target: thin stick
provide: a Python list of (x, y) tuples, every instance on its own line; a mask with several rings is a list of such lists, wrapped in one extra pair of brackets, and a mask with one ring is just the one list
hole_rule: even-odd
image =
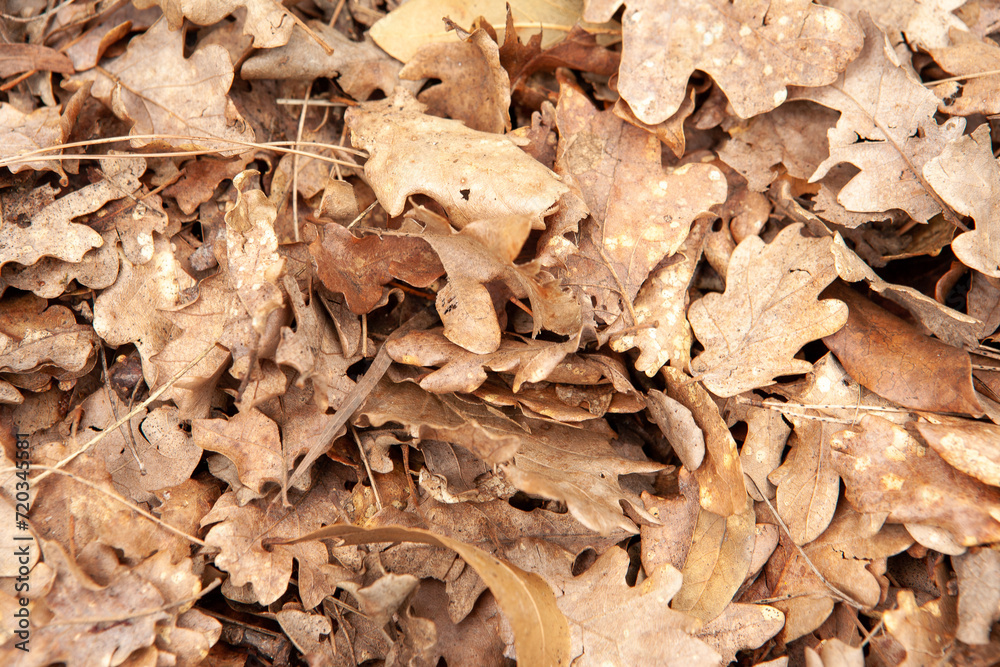
[(934, 86), (939, 84), (965, 80), (981, 78), (1000, 74), (1000, 69), (994, 69), (965, 75), (961, 75), (933, 81), (924, 82), (923, 85), (927, 87)]
[(208, 347), (191, 362), (172, 377), (160, 388), (151, 393), (149, 397), (113, 424), (107, 427), (84, 445), (81, 449), (60, 461), (48, 471), (44, 472), (33, 480), (37, 483), (45, 479), (51, 472), (55, 472), (71, 462), (77, 457), (99, 442), (109, 433), (114, 431), (123, 423), (127, 422), (142, 411), (178, 381), (206, 357), (215, 348), (218, 343), (214, 342)]
[(1000, 367), (996, 366), (989, 366), (976, 364), (972, 364), (972, 370), (990, 371), (995, 372), (1000, 372)]
[[(145, 466), (138, 454), (137, 447), (131, 428), (131, 423), (126, 424), (123, 423), (119, 429), (140, 471), (140, 475), (144, 476), (148, 474)], [(118, 420), (117, 408), (110, 388), (110, 379), (104, 346), (102, 344), (101, 351), (102, 368), (104, 375), (104, 388), (114, 419)]]
[[(169, 524), (140, 508), (130, 501), (119, 495), (71, 472), (52, 466), (33, 465), (32, 468), (42, 470), (43, 474), (36, 479), (40, 481), (44, 476), (52, 473), (65, 476), (125, 505), (131, 511), (135, 512), (166, 530), (179, 536), (194, 544), (204, 547), (208, 546), (204, 541), (196, 537), (192, 536)], [(15, 471), (15, 468), (7, 468), (2, 472)]]
[(371, 470), (367, 455), (361, 442), (357, 431), (353, 425), (348, 425), (358, 448), (372, 488), (379, 511), (383, 510), (383, 505), (377, 485)]
[(339, 1), (334, 11), (331, 19), (328, 25), (331, 27), (333, 27), (340, 15), (346, 3), (346, 0), (339, 0)]
[(375, 206), (380, 202), (376, 199), (348, 225), (347, 224), (347, 229), (350, 229), (359, 222), (373, 210)]
[(848, 409), (853, 410), (858, 409), (876, 412), (901, 413), (909, 413), (913, 410), (902, 408), (875, 406), (859, 406), (855, 404), (827, 404), (809, 405), (798, 403), (789, 402), (785, 403), (768, 399), (758, 399), (741, 396), (733, 397), (737, 402), (754, 406), (754, 407), (777, 408), (779, 409), (787, 407), (799, 409), (808, 409), (812, 410), (825, 409)]
[[(299, 155), (294, 153), (293, 158), (292, 190), (291, 194), (294, 237), (295, 242), (300, 242), (300, 237), (298, 211), (298, 187)], [(305, 99), (300, 114), (297, 128), (296, 141), (295, 147), (298, 148), (302, 139), (306, 115), (308, 110), (308, 102), (311, 94), (312, 82), (310, 82), (305, 91)]]
[(325, 51), (328, 56), (333, 55), (334, 49), (328, 45), (322, 37), (316, 33), (290, 9), (284, 8), (288, 14), (298, 26), (302, 29)]
[(347, 107), (352, 106), (345, 102), (317, 99), (308, 100), (310, 99), (284, 98), (277, 98), (276, 103), (280, 105), (295, 105), (306, 104), (310, 106), (323, 107)]

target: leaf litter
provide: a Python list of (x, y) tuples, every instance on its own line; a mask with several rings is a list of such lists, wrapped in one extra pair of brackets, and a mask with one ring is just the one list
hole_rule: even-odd
[[(85, 3), (12, 2), (4, 14), (0, 98), (0, 499), (5, 555), (0, 561), (0, 661), (10, 665), (325, 665), (991, 665), (1000, 661), (1000, 281), (1000, 195), (996, 157), (997, 9), (994, 2), (672, 2), (668, 0), (327, 2)], [(8, 555), (28, 542), (29, 558)]]

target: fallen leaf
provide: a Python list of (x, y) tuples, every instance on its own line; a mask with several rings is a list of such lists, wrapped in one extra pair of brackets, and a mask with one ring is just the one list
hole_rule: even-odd
[(915, 667), (936, 664), (946, 659), (948, 648), (954, 640), (957, 622), (956, 611), (956, 598), (947, 595), (918, 606), (913, 591), (901, 589), (897, 594), (897, 608), (884, 613), (886, 629), (906, 648), (906, 659), (900, 663), (900, 667)]
[[(994, 41), (987, 39), (979, 39), (961, 30), (951, 30), (949, 34), (951, 44), (931, 49), (931, 54), (944, 71), (951, 75), (971, 77), (959, 84), (942, 84), (934, 89), (943, 99), (939, 106), (948, 113), (963, 116), (968, 116), (978, 113), (986, 115), (1000, 113), (1000, 106), (995, 93), (1000, 82), (998, 75), (986, 76), (978, 76), (984, 72), (990, 72), (1000, 69), (1000, 49)], [(959, 90), (957, 96), (951, 86), (958, 86)]]
[(0, 77), (7, 78), (17, 74), (38, 70), (70, 74), (74, 73), (73, 64), (65, 55), (54, 49), (38, 44), (19, 44), (7, 43), (0, 46)]
[(993, 157), (989, 127), (981, 126), (970, 136), (961, 136), (946, 146), (942, 152), (924, 165), (924, 176), (945, 201), (959, 212), (975, 218), (976, 229), (961, 234), (952, 241), (952, 248), (956, 256), (968, 266), (988, 276), (1000, 279), (1000, 191), (996, 184), (1000, 176), (1000, 166)]
[[(965, 126), (964, 119), (953, 118), (940, 125), (934, 120), (938, 102), (937, 97), (920, 83), (900, 62), (884, 34), (866, 14), (859, 18), (865, 33), (865, 43), (861, 53), (835, 82), (822, 88), (794, 89), (789, 92), (790, 99), (808, 99), (841, 112), (837, 126), (828, 132), (830, 155), (809, 179), (814, 182), (822, 178), (836, 165), (847, 162), (862, 170), (839, 191), (837, 201), (851, 211), (880, 212), (895, 208), (902, 209), (919, 222), (926, 222), (941, 210), (940, 200), (928, 187), (921, 171), (924, 164), (939, 154), (949, 142), (961, 137)], [(881, 178), (888, 173), (895, 174), (892, 179)]]
[(691, 471), (699, 468), (705, 456), (705, 437), (688, 408), (660, 391), (650, 390), (647, 394), (647, 408), (652, 419), (657, 425), (687, 469)]
[(962, 555), (952, 557), (952, 563), (958, 578), (959, 592), (957, 608), (958, 622), (956, 638), (967, 644), (984, 645), (990, 643), (990, 629), (1000, 617), (1000, 551), (985, 547), (969, 551)]
[(976, 421), (934, 415), (927, 421), (917, 422), (915, 426), (927, 444), (954, 468), (983, 482), (992, 486), (1000, 486), (1000, 426)]
[[(822, 86), (831, 83), (861, 49), (863, 35), (841, 12), (800, 0), (789, 0), (774, 8), (764, 1), (746, 2), (737, 7), (711, 0), (692, 5), (673, 6), (654, 0), (628, 2), (623, 19), (623, 51), (618, 90), (640, 120), (653, 125), (665, 120), (680, 108), (689, 76), (697, 69), (708, 73), (724, 92), (739, 118), (747, 118), (778, 108), (788, 97), (787, 85)], [(590, 21), (609, 20), (622, 1), (590, 2), (583, 16)]]
[(253, 36), (253, 47), (261, 49), (268, 49), (282, 46), (289, 40), (295, 22), (287, 9), (274, 0), (213, 0), (209, 2), (200, 2), (189, 0), (137, 0), (134, 4), (139, 10), (159, 5), (171, 30), (180, 32), (185, 18), (201, 26), (210, 26), (221, 22), (228, 16), (239, 9), (246, 11), (243, 34)]
[(832, 439), (834, 466), (844, 480), (847, 498), (856, 509), (866, 512), (888, 512), (890, 521), (928, 524), (948, 530), (961, 545), (970, 546), (996, 541), (1000, 532), (1000, 492), (956, 471), (935, 453), (908, 434), (905, 429), (879, 417), (870, 414), (863, 417), (858, 427), (843, 431)]
[[(964, 31), (968, 29), (965, 23), (951, 12), (964, 4), (959, 0), (934, 0), (930, 2), (924, 2), (920, 0), (831, 0), (830, 6), (835, 7), (849, 16), (857, 16), (860, 11), (869, 12), (876, 23), (888, 31), (903, 33), (908, 42), (918, 46), (924, 50), (943, 47), (950, 43), (948, 36), (953, 29)], [(898, 41), (898, 34), (893, 42)]]
[(404, 91), (397, 90), (389, 100), (364, 103), (347, 111), (347, 118), (354, 146), (368, 151), (371, 155), (365, 165), (365, 175), (380, 202), (393, 217), (402, 213), (407, 197), (422, 192), (441, 204), (453, 224), (461, 228), (472, 221), (515, 215), (525, 215), (539, 221), (568, 189), (553, 173), (522, 151), (509, 138), (471, 130), (458, 121), (439, 118), (422, 113), (422, 106)]
[(777, 608), (765, 605), (749, 604), (733, 602), (716, 618), (697, 631), (696, 636), (721, 654), (723, 663), (733, 663), (738, 652), (759, 648), (780, 631), (784, 624), (784, 615)]
[(769, 245), (754, 235), (743, 240), (732, 254), (725, 294), (710, 294), (693, 304), (687, 314), (696, 336), (706, 350), (692, 361), (692, 369), (708, 389), (721, 396), (730, 397), (747, 390), (771, 384), (776, 376), (808, 372), (812, 364), (792, 357), (805, 342), (832, 334), (844, 326), (848, 315), (846, 305), (836, 300), (816, 301), (819, 294), (837, 275), (830, 251), (831, 238), (816, 239), (803, 236), (801, 223), (786, 227)]

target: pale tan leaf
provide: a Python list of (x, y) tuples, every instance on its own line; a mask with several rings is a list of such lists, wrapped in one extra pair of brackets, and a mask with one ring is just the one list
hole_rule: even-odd
[(295, 22), (287, 9), (277, 0), (135, 0), (134, 5), (140, 9), (159, 5), (171, 30), (179, 32), (185, 19), (202, 26), (209, 26), (222, 22), (226, 17), (239, 9), (246, 9), (246, 16), (242, 34), (253, 36), (253, 47), (261, 49), (269, 49), (282, 46), (288, 41)]

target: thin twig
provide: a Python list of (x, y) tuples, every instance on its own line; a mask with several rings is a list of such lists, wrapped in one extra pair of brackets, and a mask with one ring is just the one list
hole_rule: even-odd
[(924, 87), (928, 87), (935, 86), (939, 84), (981, 78), (991, 76), (1000, 75), (1000, 69), (994, 69), (965, 75), (961, 75), (933, 81), (923, 82)]
[(369, 463), (368, 458), (356, 429), (352, 425), (348, 425), (358, 448), (372, 488), (379, 511), (383, 510), (383, 505), (378, 488)]
[[(122, 423), (119, 429), (140, 471), (140, 475), (144, 476), (148, 474), (145, 466), (138, 454), (137, 447), (131, 427), (130, 421), (128, 424)], [(104, 376), (104, 389), (114, 420), (118, 420), (117, 410), (110, 386), (110, 379), (104, 346), (102, 344), (101, 349), (101, 354), (102, 368)]]
[(217, 578), (198, 593), (187, 597), (161, 606), (157, 608), (144, 611), (138, 611), (115, 616), (73, 619), (59, 620), (45, 624), (43, 627), (50, 627), (70, 625), (84, 625), (126, 622), (139, 617), (148, 616), (166, 611), (170, 608), (183, 605), (201, 598), (222, 584), (223, 578)]
[[(293, 154), (292, 177), (292, 190), (291, 195), (294, 238), (295, 242), (300, 242), (300, 237), (298, 211), (298, 188), (299, 154)], [(303, 135), (305, 120), (308, 109), (308, 102), (311, 94), (312, 82), (310, 82), (306, 89), (304, 102), (300, 114), (297, 128), (295, 148), (298, 149)]]

